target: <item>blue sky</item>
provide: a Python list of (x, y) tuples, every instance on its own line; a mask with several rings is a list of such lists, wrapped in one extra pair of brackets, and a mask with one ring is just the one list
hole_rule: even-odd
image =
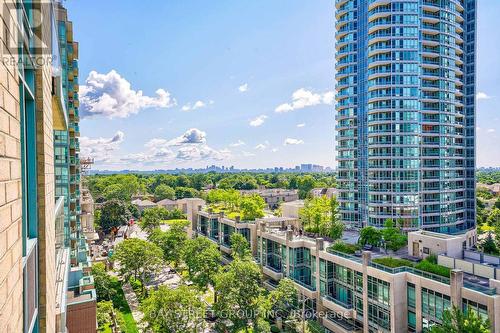
[[(67, 0), (69, 15), (74, 22), (75, 39), (80, 43), (79, 63), (82, 104), (88, 106), (81, 123), (83, 155), (95, 156), (98, 169), (146, 169), (188, 167), (203, 167), (210, 164), (244, 167), (291, 166), (301, 163), (315, 163), (334, 167), (334, 111), (332, 97), (334, 86), (334, 1), (264, 0), (240, 1), (229, 0), (205, 1), (199, 0), (165, 1)], [(478, 103), (478, 165), (483, 166), (500, 165), (500, 148), (498, 142), (500, 115), (496, 106), (500, 97), (499, 65), (500, 35), (496, 32), (500, 1), (484, 1), (480, 2), (479, 19), (478, 91), (482, 93)]]

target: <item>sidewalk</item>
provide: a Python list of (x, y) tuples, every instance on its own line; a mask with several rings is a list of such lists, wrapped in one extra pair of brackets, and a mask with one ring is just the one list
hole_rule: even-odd
[(122, 284), (122, 288), (126, 299), (132, 313), (132, 315), (135, 321), (140, 332), (145, 332), (145, 330), (144, 323), (141, 322), (144, 315), (143, 314), (139, 309), (140, 304), (134, 291), (129, 282)]

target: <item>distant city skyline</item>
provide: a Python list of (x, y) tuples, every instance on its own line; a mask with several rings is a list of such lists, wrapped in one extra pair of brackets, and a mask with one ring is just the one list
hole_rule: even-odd
[[(334, 133), (334, 2), (326, 0), (307, 2), (295, 0), (266, 2), (258, 0), (248, 3), (222, 1), (212, 4), (184, 1), (180, 3), (151, 1), (140, 5), (148, 15), (136, 17), (137, 4), (130, 1), (80, 1), (68, 0), (67, 5), (74, 15), (76, 38), (81, 41), (80, 58), (82, 156), (96, 157), (95, 168), (114, 170), (128, 169), (147, 170), (177, 168), (200, 168), (212, 164), (234, 165), (239, 168), (264, 168), (270, 165), (294, 166), (305, 160), (335, 168)], [(477, 166), (500, 166), (500, 148), (497, 144), (500, 124), (497, 108), (500, 66), (495, 56), (500, 50), (500, 37), (495, 31), (500, 2), (483, 0), (479, 3), (478, 50), (478, 67)], [(134, 17), (135, 24), (124, 27), (118, 23)], [(115, 56), (118, 48), (121, 56)]]
[(279, 166), (259, 168), (238, 168), (234, 166), (216, 165), (208, 165), (203, 168), (184, 168), (166, 169), (144, 170), (122, 169), (124, 170), (91, 170), (89, 174), (104, 174), (127, 173), (167, 173), (171, 174), (192, 173), (206, 173), (210, 172), (227, 173), (238, 173), (242, 172), (257, 173), (327, 173), (334, 172), (336, 169), (315, 164), (302, 164), (291, 167), (287, 167)]

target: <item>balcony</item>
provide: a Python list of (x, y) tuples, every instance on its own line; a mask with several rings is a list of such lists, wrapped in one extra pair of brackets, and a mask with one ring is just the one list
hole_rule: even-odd
[(262, 267), (263, 273), (263, 274), (270, 277), (274, 280), (279, 280), (283, 278), (283, 273), (282, 271), (272, 267), (268, 266), (264, 266)]
[(334, 298), (328, 295), (324, 295), (323, 297), (322, 295), (322, 301), (323, 305), (336, 313), (342, 313), (342, 314), (345, 318), (350, 319), (354, 317), (353, 315), (354, 309), (353, 311), (353, 306), (352, 304), (348, 304)]
[(322, 325), (329, 329), (330, 331), (342, 333), (359, 333), (364, 332), (362, 328), (354, 323), (353, 320), (347, 320), (342, 318), (335, 314), (329, 314), (321, 319)]

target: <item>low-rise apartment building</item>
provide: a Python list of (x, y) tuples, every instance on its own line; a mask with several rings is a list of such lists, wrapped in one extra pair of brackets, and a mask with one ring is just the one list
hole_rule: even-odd
[(257, 190), (243, 190), (239, 192), (243, 195), (247, 195), (256, 194), (262, 197), (270, 209), (274, 209), (278, 208), (281, 203), (295, 201), (299, 199), (298, 190), (280, 189), (259, 189)]
[[(421, 332), (442, 320), (443, 311), (453, 305), (467, 311), (474, 311), (482, 317), (490, 320), (493, 332), (500, 333), (500, 294), (500, 265), (494, 276), (489, 279), (454, 268), (448, 278), (406, 266), (391, 268), (375, 262), (374, 258), (388, 256), (384, 251), (365, 251), (352, 255), (332, 250), (331, 244), (320, 238), (310, 238), (301, 234), (298, 220), (268, 217), (255, 221), (242, 221), (236, 215), (230, 218), (222, 213), (213, 213), (208, 207), (192, 209), (198, 213), (192, 216), (191, 232), (193, 237), (206, 237), (219, 245), (225, 262), (231, 261), (229, 237), (233, 232), (240, 232), (249, 242), (256, 261), (262, 268), (265, 288), (274, 289), (281, 278), (287, 277), (294, 281), (301, 295), (305, 297), (308, 310), (314, 313), (326, 332), (397, 332)], [(475, 238), (472, 233), (456, 240), (451, 237), (445, 242), (450, 251), (441, 252), (440, 263), (444, 262), (444, 257), (453, 253), (456, 246), (462, 247), (469, 237)], [(433, 234), (410, 236), (410, 250), (414, 240), (428, 240)], [(407, 257), (412, 257), (410, 252)]]

